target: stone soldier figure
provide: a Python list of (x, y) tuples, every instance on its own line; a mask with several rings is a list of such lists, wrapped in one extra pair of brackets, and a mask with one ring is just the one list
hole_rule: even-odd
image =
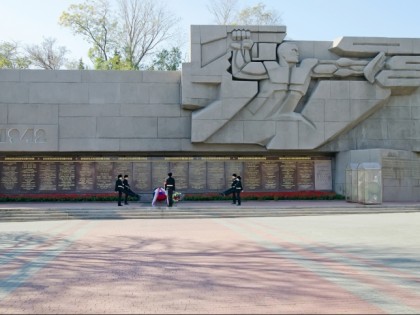
[(118, 193), (118, 206), (122, 206), (121, 202), (122, 200), (122, 194), (124, 190), (123, 177), (123, 175), (121, 174), (119, 174), (115, 184), (115, 191), (119, 192)]
[(170, 171), (168, 174), (168, 177), (165, 181), (165, 189), (167, 192), (167, 201), (168, 207), (172, 207), (173, 205), (173, 198), (172, 200), (173, 193), (175, 190), (175, 180), (172, 176), (172, 174)]

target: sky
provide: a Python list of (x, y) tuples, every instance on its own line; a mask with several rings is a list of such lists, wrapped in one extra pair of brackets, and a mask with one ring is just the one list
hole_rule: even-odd
[[(311, 40), (330, 41), (343, 36), (420, 38), (420, 0), (414, 0), (248, 0), (239, 0), (239, 9), (255, 5), (259, 2), (264, 3), (267, 9), (275, 10), (280, 14), (282, 24), (287, 27), (287, 39), (298, 40)], [(23, 45), (40, 44), (44, 38), (55, 38), (58, 46), (65, 46), (70, 52), (69, 59), (78, 60), (83, 57), (84, 62), (88, 63), (87, 52), (90, 46), (78, 35), (72, 34), (71, 30), (63, 27), (57, 23), (62, 12), (67, 10), (70, 5), (84, 2), (84, 0), (0, 0), (0, 43), (6, 41), (15, 41)], [(164, 3), (169, 12), (180, 18), (178, 42), (184, 45), (183, 50), (189, 51), (190, 25), (203, 25), (214, 24), (213, 18), (208, 10), (209, 0), (156, 0)]]

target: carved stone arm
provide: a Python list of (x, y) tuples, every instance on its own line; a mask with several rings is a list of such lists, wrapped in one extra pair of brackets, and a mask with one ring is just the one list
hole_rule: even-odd
[(232, 33), (232, 40), (235, 40), (230, 45), (233, 51), (233, 55), (231, 64), (232, 66), (232, 75), (236, 78), (243, 79), (256, 80), (266, 78), (268, 77), (267, 72), (262, 62), (252, 62), (251, 55), (251, 50), (254, 43), (251, 38), (251, 33), (246, 30), (233, 30)]

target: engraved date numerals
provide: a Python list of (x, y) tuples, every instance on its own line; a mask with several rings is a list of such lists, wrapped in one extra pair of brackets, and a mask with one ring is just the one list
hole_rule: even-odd
[(27, 143), (47, 143), (47, 135), (45, 129), (26, 128), (28, 129), (6, 128), (0, 128), (0, 143), (14, 143), (18, 144)]

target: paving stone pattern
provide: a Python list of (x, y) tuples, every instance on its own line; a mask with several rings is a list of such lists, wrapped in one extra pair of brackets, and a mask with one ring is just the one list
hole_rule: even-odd
[(394, 213), (390, 214), (363, 214), (323, 216), (285, 217), (143, 220), (74, 220), (0, 223), (0, 314), (113, 314), (117, 313), (154, 314), (227, 314), (302, 313), (420, 314), (420, 244), (417, 239), (420, 228), (420, 213)]

